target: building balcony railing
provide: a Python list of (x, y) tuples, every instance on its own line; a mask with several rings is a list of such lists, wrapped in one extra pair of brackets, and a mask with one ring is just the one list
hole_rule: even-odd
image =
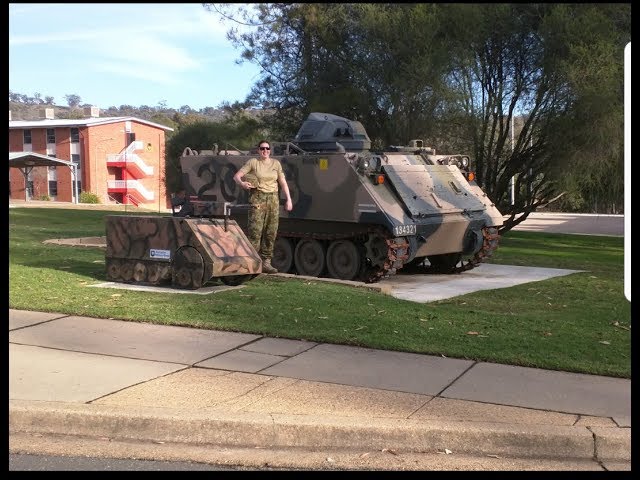
[(147, 189), (137, 180), (111, 180), (107, 182), (108, 193), (121, 193), (136, 194), (141, 197), (144, 201), (153, 201), (155, 196), (154, 192)]
[(153, 166), (146, 165), (142, 159), (135, 153), (122, 152), (118, 154), (111, 154), (107, 155), (107, 167), (124, 167), (136, 177), (149, 176), (153, 175), (154, 170)]

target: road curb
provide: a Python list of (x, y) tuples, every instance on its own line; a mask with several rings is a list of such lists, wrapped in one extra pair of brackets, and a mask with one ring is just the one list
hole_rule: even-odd
[(175, 409), (128, 407), (18, 400), (9, 400), (9, 433), (49, 434), (107, 438), (117, 440), (258, 448), (282, 448), (382, 450), (389, 449), (405, 453), (433, 453), (449, 451), (459, 454), (521, 458), (570, 459), (587, 459), (599, 461), (630, 461), (631, 443), (631, 429), (615, 427), (554, 426), (522, 425), (483, 422), (437, 421), (417, 421), (401, 419), (348, 417), (337, 417), (256, 413), (232, 413), (216, 410), (203, 409), (195, 412)]

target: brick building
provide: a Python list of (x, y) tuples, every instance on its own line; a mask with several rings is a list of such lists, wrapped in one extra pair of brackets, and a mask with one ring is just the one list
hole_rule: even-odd
[(11, 111), (9, 123), (9, 152), (32, 152), (72, 162), (76, 165), (75, 170), (65, 166), (51, 167), (35, 167), (23, 173), (19, 168), (9, 168), (9, 200), (47, 199), (60, 202), (78, 202), (74, 197), (73, 170), (77, 171), (77, 192), (90, 192), (96, 194), (102, 204), (130, 204), (151, 209), (165, 209), (169, 205), (165, 184), (165, 132), (174, 130), (169, 127), (133, 117), (99, 117), (99, 108), (87, 107), (84, 111), (86, 119), (53, 119), (53, 109), (47, 108), (42, 113), (43, 119), (33, 121), (11, 120)]

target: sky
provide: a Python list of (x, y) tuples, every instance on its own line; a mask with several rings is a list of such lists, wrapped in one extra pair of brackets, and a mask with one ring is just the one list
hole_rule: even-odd
[(33, 97), (38, 92), (42, 98), (53, 96), (55, 105), (67, 106), (66, 95), (79, 95), (82, 104), (89, 104), (104, 109), (123, 105), (156, 107), (163, 103), (169, 108), (177, 109), (187, 105), (196, 111), (206, 107), (217, 107), (223, 102), (243, 101), (258, 78), (260, 68), (247, 62), (237, 65), (240, 54), (225, 37), (231, 24), (213, 11), (209, 12), (199, 3), (165, 4), (157, 3), (81, 4), (9, 3), (9, 91)]

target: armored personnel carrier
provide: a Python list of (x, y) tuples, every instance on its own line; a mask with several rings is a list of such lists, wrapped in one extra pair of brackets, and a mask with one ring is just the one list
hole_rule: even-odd
[[(420, 140), (411, 140), (407, 146), (392, 146), (382, 151), (372, 151), (370, 138), (360, 122), (325, 113), (310, 113), (291, 142), (272, 144), (272, 157), (279, 159), (286, 175), (293, 203), (293, 211), (282, 209), (272, 265), (280, 271), (309, 276), (375, 282), (402, 269), (416, 273), (456, 273), (471, 269), (491, 255), (498, 243), (498, 229), (503, 222), (501, 213), (477, 184), (469, 167), (469, 157), (464, 155), (439, 155)], [(184, 186), (193, 204), (195, 217), (223, 218), (229, 214), (246, 233), (248, 194), (232, 181), (233, 176), (248, 159), (257, 155), (257, 150), (248, 152), (220, 150), (216, 146), (211, 150), (199, 152), (187, 147), (180, 159)]]

